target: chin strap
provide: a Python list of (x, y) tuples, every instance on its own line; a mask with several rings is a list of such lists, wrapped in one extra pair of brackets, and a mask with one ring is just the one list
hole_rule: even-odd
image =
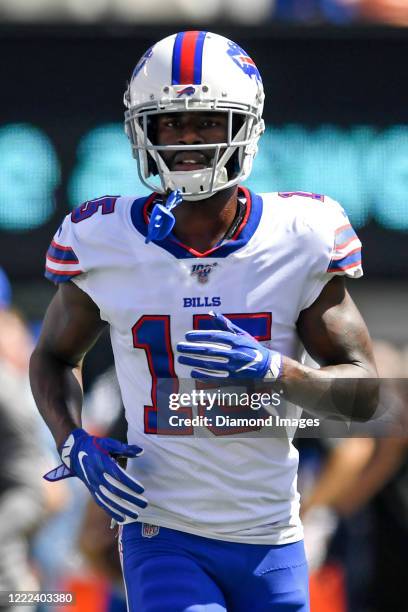
[(171, 192), (164, 205), (160, 203), (156, 204), (153, 209), (151, 214), (147, 232), (147, 236), (145, 240), (146, 244), (152, 241), (161, 241), (167, 237), (172, 230), (175, 223), (175, 217), (171, 211), (182, 202), (183, 198), (180, 190), (177, 189)]

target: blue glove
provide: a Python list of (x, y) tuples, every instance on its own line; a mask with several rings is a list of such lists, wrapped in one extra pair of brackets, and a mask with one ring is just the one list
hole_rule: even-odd
[(198, 379), (221, 378), (247, 379), (252, 378), (268, 378), (275, 381), (280, 375), (282, 357), (279, 353), (263, 346), (249, 334), (222, 315), (209, 312), (213, 319), (214, 329), (208, 330), (200, 330), (188, 332), (185, 337), (188, 342), (181, 342), (176, 346), (179, 353), (178, 362), (185, 365), (192, 366), (191, 376)]
[(144, 491), (143, 486), (118, 465), (114, 458), (133, 458), (138, 456), (144, 451), (137, 446), (125, 444), (110, 438), (100, 438), (90, 435), (82, 429), (74, 429), (60, 449), (61, 458), (64, 463), (43, 476), (47, 480), (54, 481), (76, 475), (82, 480), (89, 490), (96, 503), (102, 507), (109, 515), (119, 523), (131, 522), (138, 518), (140, 509), (147, 507), (147, 500), (141, 495)]

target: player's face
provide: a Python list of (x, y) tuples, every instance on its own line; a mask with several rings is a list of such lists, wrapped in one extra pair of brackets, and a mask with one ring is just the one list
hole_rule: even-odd
[[(158, 116), (156, 138), (158, 145), (183, 145), (214, 144), (226, 141), (228, 130), (228, 113), (200, 112), (186, 112), (184, 113), (171, 113)], [(166, 164), (171, 171), (195, 171), (211, 166), (211, 161), (215, 151), (203, 149), (199, 151), (162, 151), (161, 154)]]

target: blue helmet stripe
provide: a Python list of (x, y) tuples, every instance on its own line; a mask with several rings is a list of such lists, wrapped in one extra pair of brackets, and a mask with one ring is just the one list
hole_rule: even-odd
[(181, 32), (177, 34), (173, 49), (172, 66), (172, 85), (176, 84), (180, 84), (181, 55), (182, 45), (185, 33), (186, 32)]
[(203, 48), (205, 39), (207, 32), (205, 31), (200, 31), (197, 40), (195, 49), (194, 60), (194, 84), (201, 84), (202, 80), (202, 68)]

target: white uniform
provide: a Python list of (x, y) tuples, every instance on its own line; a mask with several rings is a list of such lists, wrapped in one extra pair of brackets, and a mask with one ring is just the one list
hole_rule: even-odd
[[(47, 276), (57, 282), (72, 279), (99, 307), (102, 319), (109, 322), (117, 372), (129, 427), (128, 439), (146, 449), (143, 456), (129, 462), (129, 470), (143, 483), (149, 504), (140, 514), (139, 520), (212, 538), (259, 544), (279, 544), (297, 541), (303, 536), (298, 513), (299, 503), (296, 482), (298, 455), (289, 437), (273, 438), (248, 434), (217, 436), (210, 431), (207, 436), (154, 434), (156, 422), (155, 404), (160, 378), (173, 377), (188, 378), (190, 370), (175, 360), (176, 345), (193, 326), (200, 327), (211, 308), (225, 314), (263, 340), (265, 344), (287, 356), (301, 361), (304, 351), (296, 332), (296, 322), (301, 311), (312, 304), (333, 274), (361, 275), (360, 243), (341, 207), (330, 198), (299, 192), (257, 196), (241, 189), (241, 197), (247, 198), (247, 213), (232, 239), (202, 255), (182, 245), (172, 235), (160, 243), (145, 244), (147, 210), (153, 198), (106, 197), (87, 203), (65, 218), (48, 251)], [(299, 409), (292, 407), (291, 416), (299, 416)]]

